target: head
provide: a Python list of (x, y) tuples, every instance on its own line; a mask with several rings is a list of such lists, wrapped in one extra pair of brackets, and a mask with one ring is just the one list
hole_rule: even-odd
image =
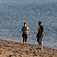
[(42, 24), (41, 20), (40, 22), (39, 20), (38, 25), (41, 26)]
[(27, 26), (29, 24), (26, 22), (25, 21), (24, 26)]

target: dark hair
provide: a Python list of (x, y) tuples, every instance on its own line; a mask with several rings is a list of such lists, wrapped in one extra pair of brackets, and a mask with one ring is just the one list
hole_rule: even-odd
[(40, 20), (39, 23), (42, 23)]
[(27, 22), (24, 22), (24, 26), (26, 23)]
[(29, 23), (25, 22), (24, 21), (24, 25)]

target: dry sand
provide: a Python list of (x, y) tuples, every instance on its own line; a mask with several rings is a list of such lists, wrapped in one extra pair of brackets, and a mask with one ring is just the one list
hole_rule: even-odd
[(43, 50), (37, 50), (38, 46), (37, 45), (33, 45), (29, 44), (28, 45), (24, 45), (20, 43), (10, 41), (0, 40), (0, 57), (57, 57), (57, 50), (45, 47), (44, 48)]

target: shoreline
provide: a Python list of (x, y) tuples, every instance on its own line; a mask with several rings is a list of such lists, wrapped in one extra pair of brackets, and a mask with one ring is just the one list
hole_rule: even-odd
[[(22, 42), (18, 42), (9, 40), (6, 40), (0, 39), (0, 41), (5, 41), (12, 42), (16, 43), (23, 44)], [(37, 46), (39, 45), (33, 44), (26, 43), (28, 44), (26, 45), (30, 45)], [(44, 47), (57, 50), (57, 49), (45, 46), (42, 47)]]
[(3, 40), (0, 39), (0, 57), (57, 57), (57, 50), (55, 49), (50, 48), (46, 47), (43, 47), (43, 50), (37, 50), (38, 46), (38, 45), (29, 44), (25, 45), (24, 45), (21, 43), (11, 41)]

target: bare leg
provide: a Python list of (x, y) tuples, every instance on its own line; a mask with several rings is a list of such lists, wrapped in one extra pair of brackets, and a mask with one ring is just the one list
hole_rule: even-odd
[(40, 42), (38, 42), (39, 47), (40, 46)]
[(25, 42), (25, 45), (27, 45), (27, 42)]
[(40, 42), (41, 49), (43, 50), (43, 42)]
[(38, 41), (38, 48), (36, 49), (40, 49), (40, 41)]
[(39, 45), (41, 46), (41, 41), (39, 41)]
[(25, 42), (23, 42), (23, 45), (25, 45)]
[(41, 42), (41, 46), (43, 46), (43, 42)]

